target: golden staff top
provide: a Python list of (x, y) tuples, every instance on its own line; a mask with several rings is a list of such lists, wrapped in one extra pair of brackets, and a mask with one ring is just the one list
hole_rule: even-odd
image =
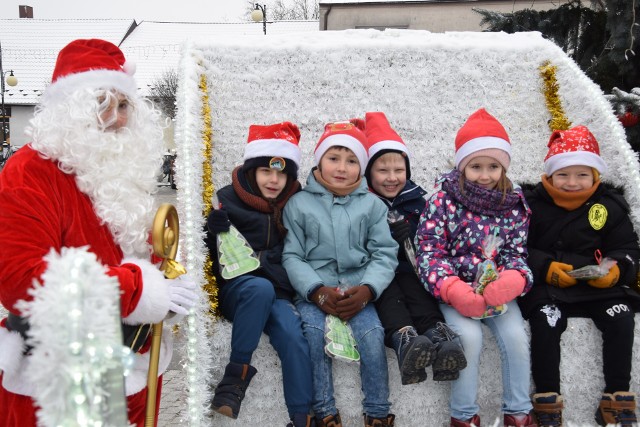
[[(163, 258), (160, 269), (168, 279), (174, 279), (186, 272), (185, 268), (174, 260), (177, 253), (179, 236), (179, 221), (177, 212), (174, 206), (170, 204), (161, 204), (155, 216), (152, 231), (152, 242), (155, 255)], [(158, 370), (162, 332), (162, 321), (153, 325), (147, 385), (147, 399), (145, 427), (155, 427), (157, 392)]]

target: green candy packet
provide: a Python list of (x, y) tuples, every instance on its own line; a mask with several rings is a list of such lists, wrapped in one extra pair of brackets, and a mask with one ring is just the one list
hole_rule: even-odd
[(258, 269), (260, 266), (260, 262), (244, 237), (232, 224), (228, 232), (222, 232), (217, 234), (218, 257), (221, 275), (225, 280), (229, 280)]
[(353, 336), (352, 330), (347, 322), (342, 320), (335, 316), (331, 315), (326, 315), (325, 320), (325, 353), (330, 357), (344, 360), (348, 362), (354, 362), (359, 363), (360, 359), (360, 355), (357, 349), (357, 344)]

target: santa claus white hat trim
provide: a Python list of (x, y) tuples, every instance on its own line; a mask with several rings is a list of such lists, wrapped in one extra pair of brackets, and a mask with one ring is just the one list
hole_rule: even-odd
[(301, 159), (301, 152), (298, 146), (289, 141), (280, 139), (258, 139), (250, 142), (246, 147), (243, 160), (260, 157), (268, 157), (279, 156), (291, 160), (299, 166)]
[(137, 86), (133, 76), (135, 69), (134, 65), (126, 61), (123, 53), (118, 47), (107, 41), (96, 39), (81, 39), (73, 41), (63, 48), (58, 55), (52, 78), (52, 82), (46, 89), (43, 95), (43, 102), (51, 102), (63, 100), (71, 93), (81, 89), (91, 88), (114, 89), (128, 96), (134, 95), (137, 91)]
[(357, 156), (360, 166), (360, 174), (364, 175), (365, 170), (368, 160), (368, 156), (366, 146), (366, 138), (363, 132), (352, 123), (348, 122), (336, 122), (325, 125), (325, 130), (316, 146), (314, 154), (317, 166), (319, 165), (323, 156), (331, 147), (340, 146), (350, 149)]
[(503, 151), (510, 155), (511, 144), (501, 138), (489, 136), (484, 136), (467, 141), (455, 154), (455, 159), (456, 165), (459, 165), (462, 160), (466, 157), (481, 150), (496, 149)]

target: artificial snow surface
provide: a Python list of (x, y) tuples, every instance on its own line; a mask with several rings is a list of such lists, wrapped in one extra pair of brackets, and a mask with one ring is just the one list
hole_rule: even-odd
[[(216, 190), (229, 183), (232, 169), (241, 162), (249, 125), (292, 121), (300, 127), (303, 156), (299, 177), (303, 184), (313, 163), (313, 150), (327, 122), (363, 116), (366, 111), (383, 111), (411, 151), (412, 179), (430, 191), (436, 176), (452, 168), (455, 134), (469, 115), (482, 106), (503, 123), (512, 141), (512, 160), (509, 175), (515, 182), (537, 182), (541, 174), (546, 145), (551, 132), (539, 68), (547, 60), (557, 67), (559, 94), (565, 113), (573, 125), (586, 124), (600, 142), (601, 154), (610, 167), (604, 180), (625, 187), (626, 196), (633, 209), (636, 228), (640, 225), (640, 178), (637, 158), (625, 141), (624, 133), (602, 93), (559, 48), (536, 33), (456, 33), (434, 34), (423, 31), (395, 30), (350, 30), (265, 37), (247, 37), (201, 45), (185, 44), (180, 73), (182, 78), (177, 99), (179, 110), (176, 122), (178, 205), (181, 219), (193, 218), (181, 223), (183, 251), (197, 271), (202, 271), (205, 249), (200, 240), (204, 219), (191, 217), (191, 212), (202, 212), (202, 95), (197, 87), (201, 73), (207, 76), (213, 138), (213, 179)], [(565, 399), (565, 425), (595, 425), (593, 417), (603, 384), (600, 335), (590, 321), (572, 318), (563, 339), (562, 388)], [(280, 362), (264, 336), (252, 362), (258, 371), (249, 388), (237, 421), (216, 414), (202, 425), (228, 426), (251, 425), (285, 425), (288, 419), (283, 397)], [(398, 426), (448, 426), (449, 384), (432, 382), (430, 368), (428, 381), (415, 385), (401, 386), (395, 354), (388, 350), (392, 408)], [(198, 356), (189, 363), (198, 373), (197, 386), (190, 391), (190, 412), (208, 408), (207, 381), (219, 382), (230, 351), (230, 324), (223, 321), (210, 325), (204, 309), (192, 318), (195, 325), (193, 336)], [(482, 357), (478, 400), (484, 425), (490, 425), (501, 416), (501, 385), (499, 356), (494, 338), (485, 327), (485, 351)], [(354, 365), (338, 362), (334, 363), (335, 396), (345, 427), (362, 426), (359, 371)], [(634, 367), (631, 391), (640, 392), (640, 370)]]

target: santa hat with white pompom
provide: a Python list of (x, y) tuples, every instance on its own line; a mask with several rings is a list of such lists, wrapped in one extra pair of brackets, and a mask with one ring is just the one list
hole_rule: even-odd
[(131, 96), (137, 92), (137, 86), (133, 76), (135, 69), (134, 65), (126, 61), (123, 52), (115, 45), (107, 41), (96, 39), (79, 39), (71, 42), (60, 51), (58, 55), (52, 77), (52, 81), (43, 94), (43, 100), (47, 102), (54, 102), (63, 100), (72, 93), (80, 89), (91, 88), (114, 89), (126, 95)]

